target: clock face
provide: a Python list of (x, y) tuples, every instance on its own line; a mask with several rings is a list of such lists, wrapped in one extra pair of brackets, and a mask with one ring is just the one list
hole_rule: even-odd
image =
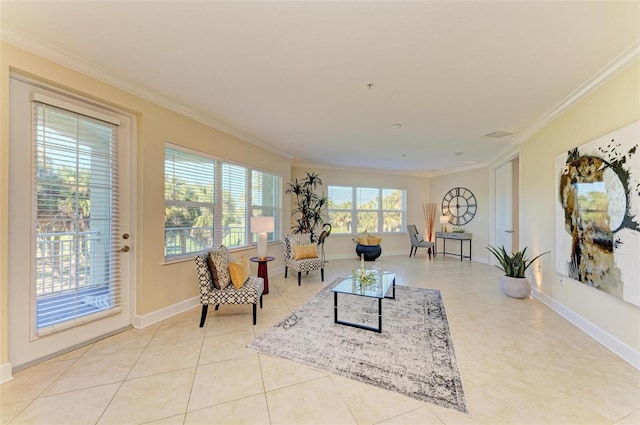
[(466, 224), (472, 220), (477, 210), (477, 202), (475, 197), (471, 191), (462, 187), (456, 187), (446, 193), (442, 201), (442, 214), (450, 216), (450, 223), (457, 226)]

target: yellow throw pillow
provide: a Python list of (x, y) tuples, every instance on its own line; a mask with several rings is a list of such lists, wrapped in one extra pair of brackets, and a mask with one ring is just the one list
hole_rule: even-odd
[(308, 245), (293, 245), (294, 256), (294, 260), (306, 259), (309, 258), (318, 258), (317, 250), (315, 244), (310, 244)]
[(368, 236), (366, 235), (362, 235), (357, 238), (359, 244), (364, 245), (368, 245)]
[(373, 236), (369, 236), (368, 239), (368, 245), (371, 246), (375, 246), (379, 245), (382, 239), (381, 237)]
[(231, 281), (235, 288), (240, 289), (249, 277), (250, 269), (250, 265), (248, 260), (243, 256), (239, 260), (235, 261), (229, 263), (229, 272), (231, 279)]

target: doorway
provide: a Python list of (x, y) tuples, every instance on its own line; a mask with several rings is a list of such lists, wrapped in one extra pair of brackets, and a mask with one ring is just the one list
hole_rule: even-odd
[(494, 169), (495, 215), (495, 230), (494, 239), (496, 248), (503, 246), (508, 253), (519, 249), (519, 157), (517, 156)]
[(131, 117), (107, 107), (83, 100), (17, 76), (12, 76), (10, 81), (9, 258), (9, 361), (15, 370), (125, 328), (131, 324), (132, 257), (131, 252), (131, 146), (133, 122)]

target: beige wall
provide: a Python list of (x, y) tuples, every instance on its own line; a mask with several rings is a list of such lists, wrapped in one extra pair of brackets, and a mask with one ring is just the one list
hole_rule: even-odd
[[(293, 167), (291, 171), (291, 178), (304, 178), (306, 172), (317, 172), (323, 181), (323, 189), (326, 195), (328, 186), (380, 187), (384, 188), (403, 189), (407, 191), (407, 224), (416, 224), (420, 230), (424, 227), (424, 219), (422, 204), (429, 201), (429, 178), (398, 174), (380, 173), (369, 171), (308, 167)], [(325, 253), (328, 258), (352, 258), (357, 259), (355, 248), (351, 235), (340, 235), (332, 233), (325, 243)], [(385, 255), (409, 254), (410, 245), (409, 236), (405, 231), (399, 234), (388, 234), (376, 233), (383, 237), (381, 258), (383, 261)]]
[[(7, 336), (7, 301), (8, 281), (7, 272), (8, 242), (7, 236), (8, 186), (8, 89), (10, 72), (26, 76), (133, 114), (137, 120), (136, 202), (133, 208), (136, 213), (136, 226), (128, 232), (132, 235), (132, 254), (136, 256), (137, 272), (134, 281), (136, 299), (135, 314), (141, 316), (197, 296), (198, 292), (195, 268), (192, 260), (164, 265), (164, 201), (164, 143), (167, 141), (258, 168), (281, 175), (285, 183), (290, 177), (290, 160), (284, 157), (242, 141), (212, 128), (45, 59), (6, 43), (2, 42), (0, 68), (0, 89), (2, 93), (0, 109), (0, 347), (0, 364), (8, 363)], [(287, 229), (289, 205), (286, 197), (283, 207), (283, 228)], [(281, 253), (281, 244), (275, 244), (269, 247), (271, 253)], [(255, 255), (253, 249), (247, 251), (245, 255)], [(274, 263), (274, 267), (281, 266), (281, 260)]]
[[(472, 233), (472, 261), (486, 262), (488, 257), (486, 247), (489, 242), (489, 204), (490, 200), (489, 187), (489, 169), (485, 167), (475, 169), (431, 178), (431, 191), (430, 202), (436, 203), (438, 216), (442, 211), (441, 206), (443, 198), (448, 191), (456, 187), (464, 187), (473, 192), (478, 204), (476, 213), (472, 220), (467, 224), (463, 226), (466, 232)], [(447, 241), (447, 252), (459, 252), (459, 241)], [(467, 253), (466, 241), (462, 252)], [(438, 249), (442, 250), (442, 244), (439, 240)], [(435, 226), (440, 230), (439, 221)]]
[(551, 250), (541, 263), (542, 271), (536, 274), (538, 290), (545, 296), (565, 307), (633, 349), (636, 353), (640, 352), (640, 308), (562, 276), (555, 272), (554, 260), (555, 250), (554, 212), (556, 195), (554, 162), (556, 156), (640, 119), (640, 61), (630, 66), (522, 144), (520, 154), (521, 184), (521, 195), (520, 224), (521, 246), (529, 246), (531, 254)]

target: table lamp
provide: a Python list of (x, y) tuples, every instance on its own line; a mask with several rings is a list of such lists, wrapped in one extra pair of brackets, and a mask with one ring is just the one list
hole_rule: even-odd
[(449, 216), (445, 215), (441, 216), (440, 217), (440, 223), (442, 226), (442, 232), (447, 232), (447, 229), (446, 224), (450, 223), (449, 222)]
[(275, 223), (273, 217), (266, 217), (261, 216), (257, 217), (251, 217), (250, 225), (252, 233), (258, 233), (257, 246), (257, 255), (259, 259), (264, 259), (267, 255), (267, 233), (274, 232), (275, 228)]

